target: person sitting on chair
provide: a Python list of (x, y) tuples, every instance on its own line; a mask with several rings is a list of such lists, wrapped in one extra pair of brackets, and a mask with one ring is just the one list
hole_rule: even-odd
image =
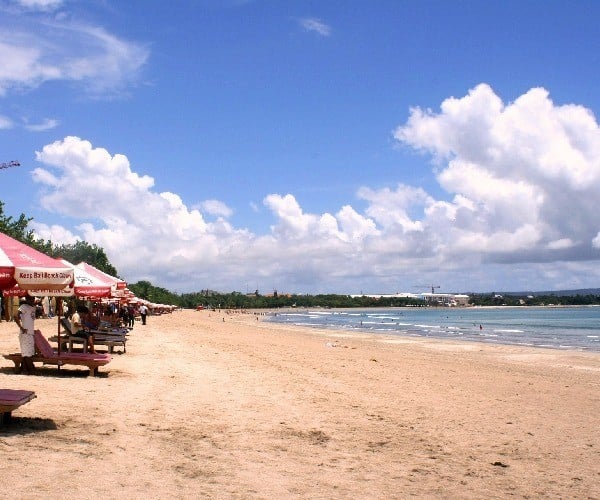
[(86, 306), (79, 306), (73, 314), (71, 318), (71, 324), (73, 336), (86, 339), (87, 348), (90, 352), (94, 352), (93, 334), (85, 329), (93, 329), (87, 325), (92, 323), (88, 321), (86, 323), (86, 318), (90, 315), (89, 310)]
[(85, 329), (92, 330), (98, 330), (100, 326), (100, 320), (96, 314), (95, 314), (86, 307), (84, 313), (82, 317), (82, 324)]

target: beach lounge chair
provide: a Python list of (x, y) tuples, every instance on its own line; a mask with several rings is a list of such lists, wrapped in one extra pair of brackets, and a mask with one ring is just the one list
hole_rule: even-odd
[[(45, 364), (57, 365), (59, 368), (64, 365), (72, 365), (87, 366), (91, 374), (98, 375), (98, 368), (107, 364), (111, 361), (112, 357), (108, 354), (92, 353), (83, 353), (61, 352), (60, 355), (55, 351), (43, 335), (40, 330), (35, 330), (35, 337), (36, 354), (32, 359), (33, 363), (38, 362)], [(15, 368), (18, 372), (22, 361), (22, 356), (20, 353), (4, 355), (4, 358), (12, 360), (15, 364)]]
[(36, 396), (33, 391), (5, 389), (0, 389), (0, 424), (4, 424), (10, 422), (12, 411), (35, 398)]
[[(123, 353), (126, 353), (127, 330), (118, 329), (116, 330), (97, 330), (85, 329), (85, 331), (91, 334), (94, 346), (103, 345), (108, 347), (110, 353), (114, 353), (114, 346), (121, 346), (123, 349)], [(70, 322), (67, 318), (61, 318), (60, 322), (63, 327), (65, 334), (64, 338), (61, 335), (61, 348), (71, 352), (74, 343), (79, 343), (83, 344), (83, 351), (87, 353), (87, 342), (85, 338), (77, 335), (72, 330), (72, 326)], [(49, 338), (53, 341), (58, 341), (58, 336)]]

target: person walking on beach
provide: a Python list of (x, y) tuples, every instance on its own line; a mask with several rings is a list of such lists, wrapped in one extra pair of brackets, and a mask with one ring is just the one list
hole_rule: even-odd
[(142, 321), (142, 325), (146, 325), (146, 321), (148, 310), (147, 306), (144, 304), (142, 304), (139, 309)]
[(14, 319), (19, 328), (19, 338), (20, 348), (22, 356), (21, 371), (24, 369), (27, 374), (33, 374), (35, 369), (32, 358), (35, 354), (34, 325), (36, 313), (35, 300), (33, 296), (27, 296), (19, 307)]

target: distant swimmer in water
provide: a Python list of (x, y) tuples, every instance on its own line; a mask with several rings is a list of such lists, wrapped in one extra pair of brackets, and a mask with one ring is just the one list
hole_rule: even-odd
[(481, 330), (483, 329), (483, 328), (481, 324), (479, 326), (480, 331)]

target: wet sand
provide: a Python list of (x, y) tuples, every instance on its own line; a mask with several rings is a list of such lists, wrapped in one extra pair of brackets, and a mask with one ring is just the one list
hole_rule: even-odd
[[(404, 498), (408, 497), (469, 498), (541, 497), (560, 498), (600, 498), (600, 354), (402, 338), (301, 328), (263, 322), (263, 315), (181, 311), (167, 315), (149, 318), (146, 327), (136, 323), (125, 354), (115, 354), (111, 364), (100, 368), (100, 377), (86, 377), (87, 370), (76, 367), (41, 367), (36, 376), (16, 375), (11, 362), (0, 357), (0, 388), (35, 390), (38, 397), (14, 412), (11, 424), (0, 428), (0, 451), (3, 463), (0, 479), (4, 498), (141, 498)], [(0, 326), (0, 354), (19, 350), (15, 324), (2, 322)], [(36, 325), (48, 337), (56, 334), (56, 320), (37, 320)]]

